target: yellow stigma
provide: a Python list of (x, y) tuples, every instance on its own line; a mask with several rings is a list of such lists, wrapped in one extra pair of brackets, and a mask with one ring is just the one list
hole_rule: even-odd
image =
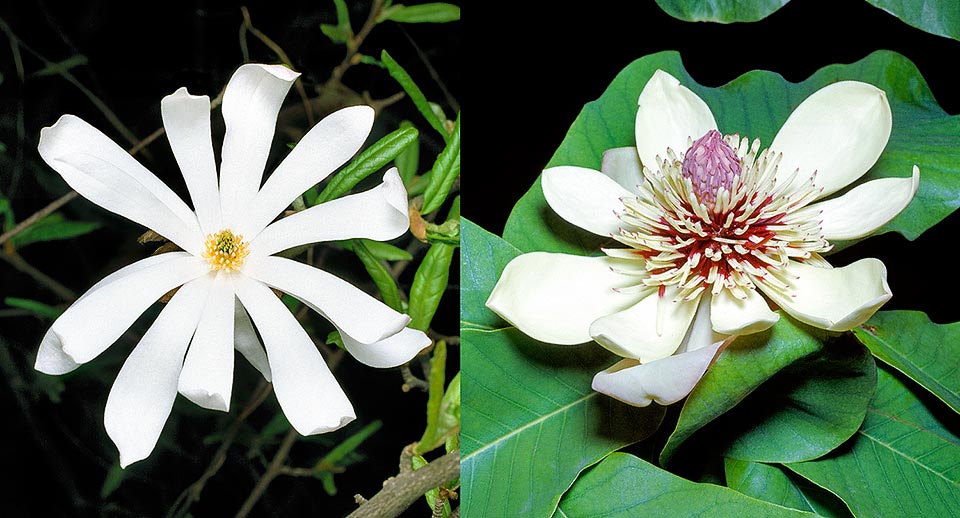
[(209, 262), (211, 270), (221, 270), (236, 271), (242, 266), (244, 259), (249, 253), (246, 247), (247, 243), (243, 242), (243, 235), (235, 235), (228, 229), (224, 229), (214, 234), (208, 235), (205, 244), (205, 249), (203, 253), (203, 258)]

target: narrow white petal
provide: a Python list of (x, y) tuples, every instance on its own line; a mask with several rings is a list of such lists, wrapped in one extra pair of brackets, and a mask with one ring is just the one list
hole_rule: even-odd
[(365, 292), (336, 276), (317, 268), (286, 258), (276, 256), (250, 257), (242, 270), (245, 275), (310, 303), (322, 315), (343, 331), (362, 343), (374, 343), (397, 333), (410, 322), (410, 317), (394, 310)]
[(374, 110), (368, 106), (352, 106), (332, 113), (314, 126), (297, 144), (271, 175), (257, 195), (245, 225), (236, 229), (243, 235), (253, 237), (265, 227), (297, 197), (312, 186), (317, 184), (352, 157), (360, 148), (368, 136), (374, 122)]
[(774, 325), (779, 319), (779, 315), (769, 309), (767, 302), (756, 290), (744, 290), (748, 297), (743, 300), (733, 296), (728, 290), (723, 290), (711, 300), (711, 317), (713, 329), (717, 332), (729, 335), (741, 335), (759, 332), (767, 329)]
[(235, 347), (248, 361), (252, 365), (263, 375), (266, 381), (271, 381), (271, 375), (268, 361), (263, 346), (258, 338), (252, 323), (246, 311), (243, 307), (239, 300), (235, 298), (234, 313), (235, 330), (234, 331)]
[(542, 171), (541, 184), (546, 201), (555, 212), (565, 220), (592, 233), (607, 237), (619, 233), (621, 222), (617, 214), (623, 211), (624, 205), (620, 199), (635, 196), (612, 179), (600, 172), (585, 168), (570, 166), (559, 166)]
[(355, 238), (364, 238), (382, 241), (398, 237), (409, 229), (409, 218), (407, 204), (407, 195), (396, 168), (391, 168), (386, 172), (380, 185), (367, 191), (342, 197), (304, 210), (271, 224), (250, 241), (250, 256), (264, 256), (305, 244)]
[(611, 178), (628, 191), (632, 193), (638, 192), (638, 187), (644, 180), (642, 168), (636, 146), (609, 149), (603, 152), (602, 159), (601, 172)]
[(870, 318), (892, 295), (886, 280), (886, 269), (882, 262), (873, 258), (866, 258), (846, 266), (833, 268), (822, 268), (791, 261), (786, 269), (788, 276), (790, 293), (786, 294), (761, 282), (759, 286), (769, 298), (798, 320), (823, 329), (834, 331), (845, 331), (855, 328)]
[(710, 109), (705, 102), (689, 89), (681, 85), (677, 79), (662, 70), (657, 70), (645, 86), (638, 99), (639, 106), (636, 119), (636, 137), (638, 154), (642, 165), (653, 170), (660, 169), (655, 157), (667, 158), (666, 152), (669, 147), (679, 156), (687, 150), (689, 139), (696, 140), (711, 130), (718, 127)]
[(690, 301), (675, 298), (676, 290), (668, 288), (663, 297), (653, 293), (626, 310), (600, 318), (593, 322), (589, 329), (590, 335), (600, 344), (614, 353), (626, 358), (636, 358), (642, 363), (648, 363), (671, 355), (677, 351), (687, 333), (700, 302), (700, 298)]
[(486, 302), (486, 306), (529, 336), (544, 342), (570, 345), (592, 340), (589, 330), (591, 323), (598, 318), (620, 311), (635, 304), (641, 295), (617, 293), (615, 289), (629, 286), (632, 280), (627, 276), (610, 270), (621, 261), (604, 257), (585, 257), (552, 253), (534, 252), (519, 256), (508, 263)]
[(372, 367), (383, 368), (395, 367), (408, 362), (424, 349), (430, 345), (431, 341), (424, 332), (409, 328), (404, 328), (399, 332), (375, 343), (365, 344), (358, 341), (341, 330), (341, 337), (347, 351), (360, 362)]
[(670, 405), (686, 397), (693, 389), (709, 367), (724, 342), (719, 341), (705, 347), (643, 364), (634, 359), (626, 359), (595, 375), (592, 384), (592, 389), (634, 406), (647, 406), (654, 401), (661, 405)]
[(184, 285), (165, 306), (123, 365), (110, 391), (105, 408), (104, 421), (106, 431), (119, 450), (121, 468), (146, 457), (153, 451), (177, 395), (177, 385), (185, 352), (199, 320), (211, 282), (209, 277), (202, 277)]
[(264, 285), (257, 281), (241, 276), (236, 280), (236, 293), (263, 338), (272, 373), (274, 389), (283, 412), (293, 427), (302, 435), (309, 435), (337, 430), (356, 418), (353, 407), (327, 366), (312, 340), (283, 303)]
[(174, 252), (141, 260), (107, 277), (70, 306), (54, 323), (43, 338), (35, 367), (39, 371), (49, 374), (63, 374), (94, 358), (104, 351), (124, 333), (148, 307), (170, 290), (184, 283), (208, 273), (208, 267), (203, 261), (184, 252)]
[(208, 96), (193, 96), (184, 88), (180, 88), (174, 93), (163, 98), (161, 102), (161, 112), (165, 131), (174, 155), (183, 175), (197, 215), (204, 236), (220, 230), (220, 197), (211, 135), (210, 100)]
[(778, 179), (787, 178), (797, 170), (804, 179), (816, 172), (815, 185), (823, 189), (821, 197), (826, 196), (846, 186), (867, 172), (878, 159), (890, 136), (892, 125), (892, 116), (885, 92), (869, 84), (853, 81), (841, 81), (822, 88), (803, 101), (793, 112), (784, 124), (769, 147), (774, 151), (783, 155), (778, 167)]
[(233, 274), (222, 272), (217, 273), (184, 362), (178, 385), (178, 392), (199, 406), (212, 410), (229, 411), (232, 390), (234, 367), (234, 305)]
[(76, 116), (64, 115), (52, 126), (41, 130), (38, 151), (45, 162), (60, 174), (74, 190), (97, 205), (147, 227), (175, 243), (188, 252), (198, 254), (202, 247), (202, 237), (196, 216), (178, 196), (149, 171), (101, 132)]
[(275, 132), (277, 117), (284, 98), (299, 74), (281, 65), (244, 64), (234, 73), (227, 85), (223, 96), (222, 109), (226, 130), (223, 142), (220, 175), (222, 221), (223, 227), (236, 229), (244, 226), (251, 204), (260, 188), (263, 174)]
[(919, 186), (919, 168), (914, 165), (912, 178), (884, 178), (862, 183), (841, 196), (807, 206), (798, 213), (799, 218), (809, 214), (822, 220), (821, 231), (824, 237), (829, 240), (845, 240), (861, 238), (872, 233), (893, 219), (910, 204)]

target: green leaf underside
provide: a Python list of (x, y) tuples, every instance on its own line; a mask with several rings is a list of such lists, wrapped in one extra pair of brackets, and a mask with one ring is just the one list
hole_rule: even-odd
[(814, 461), (786, 464), (789, 469), (842, 498), (857, 517), (925, 517), (954, 516), (960, 507), (960, 439), (930, 411), (938, 408), (927, 406), (917, 395), (924, 396), (924, 392), (914, 393), (912, 389), (882, 366), (878, 370), (878, 387), (861, 429), (850, 441), (828, 456)]
[(536, 342), (514, 328), (508, 327), (483, 305), (505, 264), (518, 254), (514, 248), (466, 219), (462, 220), (461, 289), (461, 362), (471, 367), (462, 371), (461, 500), (462, 516), (552, 516), (562, 493), (568, 489), (580, 471), (617, 449), (643, 439), (655, 432), (664, 414), (663, 408), (655, 405), (643, 409), (629, 407), (591, 390), (592, 375), (615, 362), (616, 357), (597, 345), (558, 346)]
[(960, 40), (960, 11), (955, 0), (865, 0), (870, 4), (895, 16), (908, 25), (932, 34), (951, 38), (955, 40)]
[(614, 453), (583, 474), (563, 498), (555, 517), (600, 518), (657, 516), (752, 517), (812, 517), (817, 515), (752, 498), (729, 488), (710, 484), (692, 482), (672, 474), (629, 454)]
[(676, 427), (660, 455), (661, 464), (666, 464), (677, 454), (681, 445), (699, 431), (698, 442), (705, 442), (726, 456), (746, 460), (769, 462), (790, 462), (816, 458), (834, 449), (854, 434), (860, 425), (876, 383), (874, 363), (869, 353), (860, 344), (835, 342), (824, 346), (812, 329), (783, 317), (770, 331), (738, 337), (722, 354), (685, 401)]
[(827, 491), (803, 479), (779, 466), (727, 458), (725, 462), (725, 473), (727, 486), (751, 497), (786, 507), (815, 513), (828, 518), (843, 518), (851, 516), (850, 512), (842, 501)]
[(590, 386), (593, 374), (612, 364), (617, 358), (594, 344), (564, 347), (536, 342), (514, 328), (492, 331), (469, 329), (461, 331), (461, 361), (472, 368), (462, 371), (461, 475), (463, 516), (551, 516), (562, 493), (568, 489), (580, 471), (598, 461), (611, 452), (645, 438), (657, 430), (665, 409), (656, 405), (644, 408), (629, 407), (593, 391)]
[(960, 369), (957, 364), (960, 357), (960, 322), (942, 326), (932, 323), (925, 313), (910, 311), (886, 311), (877, 313), (867, 323), (853, 331), (855, 335), (876, 357), (905, 374), (939, 398), (956, 412), (960, 412)]
[(714, 0), (710, 1), (696, 0), (656, 0), (657, 5), (671, 16), (684, 21), (701, 22), (731, 23), (736, 22), (754, 22), (765, 18), (787, 4), (790, 0)]
[[(915, 65), (902, 55), (888, 51), (878, 51), (855, 63), (831, 65), (821, 69), (804, 82), (793, 84), (771, 71), (752, 71), (721, 87), (709, 88), (697, 84), (684, 68), (678, 52), (663, 52), (646, 56), (633, 62), (618, 75), (599, 99), (585, 105), (547, 166), (574, 165), (599, 170), (603, 151), (613, 148), (635, 145), (634, 127), (638, 95), (657, 68), (669, 72), (701, 97), (710, 107), (723, 133), (759, 138), (763, 148), (769, 145), (779, 128), (796, 106), (819, 88), (840, 80), (857, 80), (870, 83), (886, 91), (893, 113), (893, 133), (878, 162), (860, 181), (889, 176), (908, 177), (915, 163), (922, 170), (920, 187), (911, 205), (901, 214), (877, 232), (897, 231), (912, 240), (960, 206), (960, 199), (955, 194), (960, 188), (960, 117), (947, 115), (938, 105)], [(544, 201), (539, 178), (515, 206), (506, 224), (504, 238), (522, 251), (547, 251), (599, 256), (601, 239), (559, 219)]]

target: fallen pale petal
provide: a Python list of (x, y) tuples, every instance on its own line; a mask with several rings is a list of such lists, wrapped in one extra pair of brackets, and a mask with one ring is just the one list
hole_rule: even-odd
[(592, 340), (589, 330), (592, 321), (609, 314), (620, 311), (636, 303), (640, 296), (636, 294), (617, 293), (615, 289), (631, 285), (631, 279), (610, 269), (619, 264), (619, 260), (605, 257), (587, 257), (541, 252), (535, 252), (519, 256), (508, 263), (486, 302), (486, 306), (522, 331), (535, 339), (550, 343), (571, 345)]

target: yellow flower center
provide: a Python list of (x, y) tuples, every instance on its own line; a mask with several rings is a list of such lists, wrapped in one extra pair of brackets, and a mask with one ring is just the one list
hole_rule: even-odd
[(202, 257), (209, 262), (211, 270), (221, 270), (236, 271), (242, 266), (244, 259), (249, 253), (247, 249), (247, 243), (243, 242), (243, 235), (233, 235), (230, 229), (224, 229), (216, 233), (208, 235), (205, 244), (205, 249)]

